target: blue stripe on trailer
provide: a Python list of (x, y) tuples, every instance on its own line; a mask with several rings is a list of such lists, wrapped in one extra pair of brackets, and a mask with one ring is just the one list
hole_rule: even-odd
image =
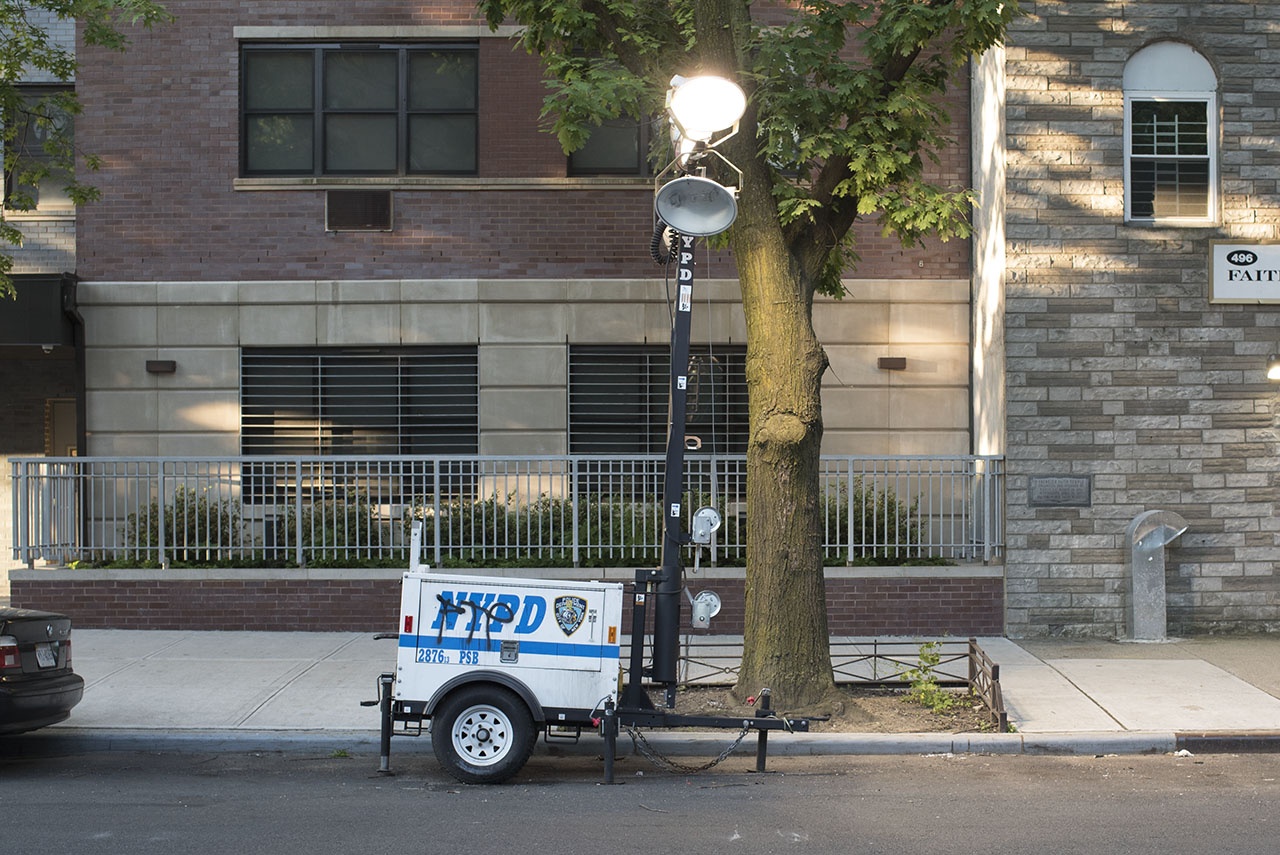
[[(539, 655), (601, 659), (620, 659), (620, 646), (603, 644), (580, 644), (565, 642), (550, 642), (518, 639), (520, 655)], [(400, 634), (398, 647), (412, 649), (430, 649), (463, 651), (500, 652), (501, 640), (484, 638), (477, 636), (471, 638), (450, 636), (437, 639), (431, 636), (408, 635)]]

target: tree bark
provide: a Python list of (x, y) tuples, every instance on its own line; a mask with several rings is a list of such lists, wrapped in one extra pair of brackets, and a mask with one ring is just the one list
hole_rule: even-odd
[[(768, 216), (746, 213), (744, 227), (733, 236), (747, 330), (747, 376), (750, 404), (747, 462), (747, 533), (746, 621), (743, 660), (735, 693), (742, 697), (770, 687), (780, 708), (804, 707), (820, 701), (833, 691), (821, 543), (823, 512), (820, 499), (819, 469), (822, 432), (820, 382), (828, 362), (812, 327), (812, 286), (783, 246), (775, 212)], [(746, 192), (743, 206), (761, 203)]]
[[(738, 217), (728, 236), (738, 269), (747, 333), (747, 379), (749, 399), (749, 434), (747, 454), (747, 533), (746, 619), (743, 658), (735, 693), (741, 698), (769, 687), (779, 708), (792, 709), (813, 705), (833, 692), (821, 543), (822, 511), (819, 492), (819, 468), (822, 431), (820, 383), (828, 361), (812, 327), (812, 312), (817, 266), (796, 256), (794, 249), (805, 241), (787, 242), (780, 224), (770, 176), (756, 143), (754, 110), (749, 106), (739, 134), (724, 145), (725, 155), (743, 171)], [(747, 30), (748, 6), (738, 0), (700, 0), (696, 3), (698, 71), (726, 74), (749, 88), (736, 38)]]

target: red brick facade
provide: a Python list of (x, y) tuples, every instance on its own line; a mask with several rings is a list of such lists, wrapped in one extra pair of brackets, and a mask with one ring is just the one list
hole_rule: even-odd
[[(169, 281), (517, 277), (633, 277), (654, 275), (646, 237), (652, 225), (652, 186), (642, 179), (621, 190), (530, 189), (501, 181), (564, 179), (568, 161), (539, 118), (544, 94), (537, 62), (504, 38), (479, 38), (480, 61), (478, 189), (437, 189), (400, 182), (393, 193), (395, 229), (387, 233), (326, 233), (323, 189), (235, 189), (239, 171), (239, 27), (269, 27), (411, 27), (474, 23), (474, 4), (379, 2), (260, 3), (243, 0), (214, 4), (177, 0), (167, 5), (177, 22), (132, 35), (132, 47), (124, 54), (83, 47), (77, 88), (85, 110), (77, 120), (77, 144), (103, 158), (103, 169), (92, 176), (103, 198), (79, 212), (77, 272), (86, 281)], [(955, 279), (969, 276), (969, 242), (956, 241), (907, 252), (868, 223), (860, 228), (858, 278)], [(968, 184), (966, 91), (963, 85), (954, 92), (957, 146), (946, 153), (940, 168), (943, 185)], [(711, 276), (733, 276), (732, 266), (723, 257), (706, 271)]]
[[(11, 582), (13, 605), (28, 605), (73, 614), (77, 627), (168, 630), (395, 631), (400, 600), (399, 579), (157, 580), (65, 580), (20, 578)], [(828, 621), (832, 636), (907, 635), (1000, 635), (1003, 631), (1003, 582), (1000, 578), (939, 576), (923, 578), (838, 578), (828, 580)], [(740, 635), (743, 631), (743, 583), (740, 579), (716, 579), (705, 584), (720, 595), (724, 606), (711, 625), (714, 634)], [(624, 632), (630, 632), (630, 610), (624, 610)], [(689, 624), (686, 605), (681, 625)], [(689, 580), (695, 591), (701, 589), (695, 580)]]

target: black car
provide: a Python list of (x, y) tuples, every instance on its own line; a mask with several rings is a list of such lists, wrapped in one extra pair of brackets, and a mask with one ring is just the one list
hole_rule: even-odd
[(84, 680), (72, 670), (71, 647), (71, 619), (67, 616), (28, 609), (0, 608), (0, 734), (18, 733), (46, 726), (66, 719), (83, 694)]

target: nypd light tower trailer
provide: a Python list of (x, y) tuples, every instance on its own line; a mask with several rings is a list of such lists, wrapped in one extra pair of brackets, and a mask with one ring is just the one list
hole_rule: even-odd
[[(769, 730), (808, 730), (808, 719), (790, 720), (772, 714), (767, 688), (761, 692), (763, 703), (753, 717), (737, 718), (678, 715), (675, 710), (681, 593), (690, 598), (695, 628), (706, 628), (719, 602), (709, 591), (694, 597), (684, 588), (682, 551), (687, 545), (709, 543), (720, 517), (713, 508), (704, 508), (692, 515), (692, 535), (682, 531), (684, 451), (699, 448), (699, 438), (685, 436), (695, 238), (718, 234), (730, 227), (738, 212), (733, 191), (704, 176), (713, 156), (741, 175), (714, 147), (737, 131), (746, 98), (737, 86), (719, 78), (673, 78), (667, 105), (680, 154), (655, 179), (654, 258), (664, 265), (675, 257), (678, 292), (672, 326), (669, 418), (664, 480), (662, 564), (660, 568), (637, 570), (629, 596), (632, 610), (626, 686), (621, 686), (624, 588), (621, 584), (527, 581), (427, 573), (418, 564), (420, 542), (414, 537), (410, 570), (403, 580), (396, 672), (379, 677), (382, 713), (382, 771), (389, 773), (390, 742), (396, 732), (420, 735), (429, 721), (435, 755), (451, 775), (467, 783), (498, 783), (515, 774), (530, 756), (539, 732), (578, 734), (596, 728), (605, 740), (604, 779), (611, 784), (619, 727), (708, 727), (758, 731), (756, 769), (764, 771)], [(679, 105), (701, 92), (712, 107), (733, 108), (712, 121), (705, 106), (684, 111)], [(645, 666), (646, 611), (651, 598), (654, 606), (651, 662)], [(665, 688), (662, 707), (650, 701), (644, 682)], [(682, 113), (708, 125), (696, 130), (678, 119)], [(673, 168), (680, 176), (658, 186)], [(672, 251), (659, 252), (666, 238)], [(729, 136), (713, 137), (724, 128)]]
[[(467, 783), (500, 783), (521, 770), (541, 733), (572, 739), (593, 728), (604, 738), (604, 780), (612, 784), (618, 729), (690, 727), (740, 729), (739, 738), (758, 730), (756, 768), (764, 771), (769, 730), (808, 731), (809, 720), (777, 717), (770, 708), (769, 690), (763, 689), (755, 716), (740, 718), (681, 715), (675, 712), (680, 601), (683, 593), (691, 601), (693, 627), (706, 629), (720, 602), (707, 591), (694, 597), (684, 588), (682, 548), (708, 543), (721, 520), (712, 507), (692, 514), (692, 534), (682, 531), (683, 453), (699, 443), (684, 434), (693, 274), (693, 237), (676, 234), (678, 296), (672, 338), (670, 413), (664, 484), (664, 533), (661, 568), (638, 570), (629, 593), (621, 583), (541, 581), (433, 573), (418, 565), (420, 545), (416, 529), (411, 546), (411, 565), (403, 580), (396, 671), (379, 677), (382, 716), (381, 771), (388, 774), (392, 735), (421, 735), (428, 721), (434, 752), (447, 772)], [(631, 626), (626, 685), (622, 686), (622, 623), (624, 600), (630, 598)], [(654, 604), (652, 658), (645, 665), (647, 614), (650, 599)], [(645, 681), (665, 689), (662, 707), (651, 702)]]

